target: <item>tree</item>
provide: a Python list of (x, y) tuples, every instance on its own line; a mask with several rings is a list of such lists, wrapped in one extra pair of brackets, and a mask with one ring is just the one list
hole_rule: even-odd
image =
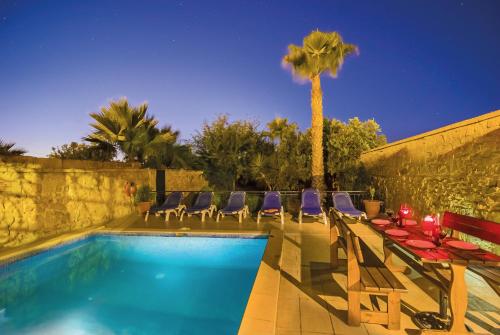
[(236, 189), (238, 182), (245, 182), (251, 179), (251, 163), (257, 152), (257, 148), (265, 145), (263, 138), (262, 133), (257, 130), (257, 124), (249, 121), (237, 121), (229, 123), (227, 116), (220, 116), (211, 123), (204, 123), (202, 130), (195, 135), (192, 141), (194, 152), (198, 155), (206, 176), (211, 185), (220, 189)]
[(83, 143), (71, 142), (71, 143), (62, 145), (61, 147), (52, 147), (52, 151), (49, 155), (49, 158), (51, 158), (81, 160), (108, 161), (112, 161), (116, 156), (116, 148), (112, 145), (104, 142), (88, 144)]
[(352, 44), (347, 44), (343, 42), (341, 35), (336, 32), (326, 32), (314, 31), (303, 39), (303, 45), (299, 46), (292, 44), (288, 48), (288, 54), (284, 56), (283, 63), (291, 68), (293, 74), (302, 79), (307, 79), (311, 81), (311, 101), (312, 119), (311, 124), (312, 158), (312, 182), (313, 186), (320, 189), (324, 189), (323, 134), (323, 117), (322, 94), (320, 76), (324, 73), (329, 73), (332, 77), (336, 77), (344, 61), (345, 57), (357, 52), (357, 47)]
[(0, 140), (0, 155), (9, 156), (17, 156), (22, 155), (26, 153), (26, 150), (25, 150), (21, 148), (15, 148), (16, 143), (12, 142), (4, 142), (1, 138)]
[(152, 116), (147, 115), (148, 104), (144, 103), (136, 107), (131, 107), (125, 97), (119, 100), (110, 102), (109, 107), (103, 107), (100, 112), (89, 114), (96, 121), (90, 125), (95, 130), (83, 140), (95, 143), (104, 143), (114, 147), (122, 152), (126, 161), (136, 161), (141, 163), (146, 166), (157, 167), (163, 163), (163, 157), (169, 155), (167, 151), (173, 147), (179, 137), (179, 132), (174, 130), (169, 126), (158, 128), (158, 121)]
[(283, 118), (277, 118), (267, 124), (267, 131), (263, 132), (268, 144), (267, 146), (261, 146), (259, 152), (252, 161), (252, 169), (253, 177), (258, 181), (264, 183), (267, 190), (297, 190), (309, 180), (310, 176), (310, 144), (309, 135), (300, 132), (296, 123), (289, 123), (287, 119)]
[(386, 137), (381, 134), (380, 126), (372, 119), (363, 122), (356, 117), (345, 123), (335, 119), (324, 119), (324, 143), (326, 155), (326, 162), (327, 172), (336, 179), (342, 189), (346, 190), (351, 189), (364, 189), (366, 185), (361, 185), (363, 181), (361, 180), (363, 168), (360, 161), (361, 153), (379, 146), (386, 144)]

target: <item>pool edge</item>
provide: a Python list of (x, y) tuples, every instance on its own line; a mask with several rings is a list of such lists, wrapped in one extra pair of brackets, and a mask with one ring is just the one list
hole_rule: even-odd
[(275, 334), (280, 276), (280, 264), (283, 240), (283, 232), (278, 229), (273, 229), (270, 233), (264, 254), (260, 264), (258, 270), (239, 329), (238, 335), (253, 335), (257, 334), (266, 335), (270, 335)]

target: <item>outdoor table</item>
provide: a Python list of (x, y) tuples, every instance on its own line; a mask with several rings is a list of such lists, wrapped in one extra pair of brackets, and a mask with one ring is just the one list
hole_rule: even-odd
[[(447, 332), (423, 329), (421, 333), (428, 334), (469, 334), (465, 325), (465, 316), (467, 308), (467, 287), (465, 281), (465, 270), (468, 265), (481, 265), (491, 267), (500, 267), (500, 257), (490, 252), (481, 249), (473, 250), (456, 249), (445, 242), (456, 239), (449, 237), (442, 240), (441, 245), (428, 249), (423, 249), (412, 247), (405, 242), (411, 240), (417, 240), (432, 241), (432, 237), (426, 234), (419, 225), (404, 227), (395, 227), (391, 224), (387, 225), (379, 225), (375, 224), (370, 221), (369, 226), (382, 235), (384, 239), (384, 245), (385, 263), (392, 271), (400, 271), (404, 270), (393, 265), (391, 259), (392, 253), (395, 253), (404, 260), (409, 260), (409, 255), (417, 263), (421, 263), (423, 268), (430, 269), (440, 276), (440, 271), (443, 263), (448, 264), (451, 272), (451, 280), (448, 289), (449, 304), (451, 312), (451, 318), (450, 327)], [(403, 238), (398, 237), (394, 237), (385, 233), (389, 229), (399, 229), (407, 231), (409, 235)]]

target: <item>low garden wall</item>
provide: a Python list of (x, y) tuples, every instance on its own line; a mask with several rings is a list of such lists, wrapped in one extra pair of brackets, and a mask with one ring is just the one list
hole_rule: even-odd
[(186, 191), (198, 191), (203, 189), (208, 186), (208, 183), (204, 177), (202, 171), (193, 170), (177, 169), (167, 169), (165, 172), (165, 188), (166, 192), (171, 191), (181, 190)]
[(384, 200), (387, 208), (398, 209), (401, 202), (410, 203), (419, 215), (447, 210), (466, 215), (500, 222), (500, 110), (486, 114), (380, 147), (362, 154), (361, 159), (373, 181), (378, 193)]
[[(131, 198), (124, 193), (124, 183), (134, 181), (137, 185), (148, 184), (154, 187), (155, 179), (155, 170), (141, 169), (139, 165), (114, 162), (79, 161), (26, 157), (0, 157), (0, 247), (12, 247), (28, 243), (47, 236), (74, 231), (79, 229), (101, 225), (111, 220), (126, 216), (136, 211)], [(181, 187), (193, 187), (193, 183), (177, 184)], [(184, 179), (177, 179), (178, 183)]]

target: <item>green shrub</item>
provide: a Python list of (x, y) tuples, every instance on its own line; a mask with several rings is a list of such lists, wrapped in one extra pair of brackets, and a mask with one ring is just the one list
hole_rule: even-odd
[(142, 185), (138, 187), (134, 200), (135, 200), (135, 203), (146, 202), (151, 201), (152, 199), (152, 191), (149, 185)]

